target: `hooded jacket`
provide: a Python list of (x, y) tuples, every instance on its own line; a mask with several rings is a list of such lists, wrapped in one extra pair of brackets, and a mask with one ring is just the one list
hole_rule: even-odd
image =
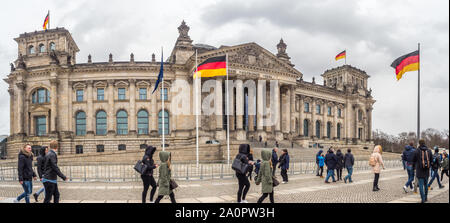
[(407, 162), (408, 165), (412, 165), (414, 164), (413, 160), (414, 154), (416, 149), (413, 147), (409, 145), (405, 146), (405, 149), (402, 154), (402, 159)]
[(262, 163), (261, 162), (259, 173), (257, 177), (256, 182), (257, 184), (261, 183), (262, 194), (263, 193), (271, 193), (273, 192), (273, 188), (272, 169), (270, 161), (271, 157), (271, 151), (269, 150), (265, 150), (265, 149), (261, 151)]
[[(238, 159), (243, 163), (248, 164), (249, 162), (248, 156), (250, 152), (250, 145), (246, 144), (241, 144), (239, 147), (239, 152), (236, 156), (236, 159)], [(237, 174), (241, 174), (241, 173), (240, 173), (236, 171)], [(242, 174), (242, 175), (246, 175), (244, 174)]]
[(375, 159), (375, 166), (373, 166), (373, 172), (379, 174), (381, 171), (381, 167), (385, 168), (384, 167), (384, 164), (381, 153), (382, 153), (381, 146), (376, 145), (371, 156), (373, 156)]
[(153, 171), (156, 167), (153, 158), (153, 156), (156, 150), (156, 148), (152, 146), (148, 146), (145, 151), (145, 153), (142, 159), (142, 161), (147, 167), (146, 171), (142, 175), (152, 176), (153, 175)]
[(448, 157), (447, 157), (443, 158), (443, 159), (441, 163), (442, 169), (444, 170), (448, 170), (449, 168), (449, 161)]
[(286, 170), (289, 169), (290, 158), (288, 152), (285, 153), (280, 156), (279, 165), (279, 166), (282, 170)]
[[(419, 146), (419, 148), (415, 150), (413, 161), (415, 164), (416, 170), (416, 174), (417, 178), (428, 178), (429, 176), (429, 170), (431, 165), (432, 159), (432, 151), (425, 146)], [(426, 154), (428, 155), (428, 168), (423, 168), (423, 163), (421, 162), (427, 162), (427, 157), (425, 156), (424, 156), (422, 161), (422, 158), (422, 151), (424, 155)]]
[(325, 157), (325, 164), (326, 164), (328, 169), (331, 170), (332, 170), (336, 169), (337, 163), (338, 161), (336, 156), (332, 150), (329, 150)]
[(271, 158), (273, 166), (276, 166), (278, 162), (278, 157), (277, 153), (273, 150), (272, 151), (272, 158)]
[(344, 166), (344, 156), (341, 151), (337, 151), (336, 155), (337, 159), (337, 163), (336, 168), (338, 169), (342, 169)]
[(32, 181), (32, 177), (36, 177), (36, 175), (32, 168), (33, 155), (29, 153), (27, 155), (22, 149), (19, 153), (18, 158), (18, 175), (19, 181)]
[(170, 189), (171, 170), (169, 169), (168, 162), (172, 153), (166, 151), (162, 151), (158, 153), (161, 161), (161, 164), (159, 168), (159, 177), (158, 182), (159, 188), (158, 195), (169, 195), (173, 192)]
[(319, 156), (321, 156), (323, 152), (323, 150), (319, 150), (317, 154), (316, 155), (316, 164), (319, 164)]
[(318, 162), (319, 167), (323, 167), (324, 165), (325, 158), (322, 156), (318, 156), (318, 158), (319, 164)]

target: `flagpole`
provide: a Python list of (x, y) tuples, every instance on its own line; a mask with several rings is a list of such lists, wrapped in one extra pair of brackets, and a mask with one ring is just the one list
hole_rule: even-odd
[(50, 29), (50, 12), (48, 9), (48, 29)]
[(417, 116), (417, 144), (420, 138), (420, 43), (418, 43), (418, 63), (418, 93)]
[(197, 61), (197, 49), (195, 52), (195, 73), (194, 72), (195, 80), (195, 96), (196, 104), (195, 102), (196, 108), (196, 159), (197, 169), (199, 166), (199, 126), (199, 119), (198, 102), (199, 104), (198, 95), (198, 90), (199, 92), (198, 86), (199, 86), (197, 74), (197, 66), (198, 68)]
[(227, 107), (226, 105), (227, 111), (227, 163), (229, 166), (230, 162), (230, 153), (229, 136), (229, 124), (230, 126), (229, 119), (229, 97), (228, 80), (228, 54), (226, 54), (226, 83), (227, 101)]
[[(165, 131), (164, 112), (165, 114), (164, 105), (165, 98), (164, 91), (164, 74), (162, 77), (162, 91), (161, 89), (162, 97), (162, 101), (161, 99), (162, 107), (162, 145), (162, 150), (165, 151)], [(162, 51), (161, 63), (163, 63), (163, 47), (161, 47)]]
[(345, 65), (347, 65), (346, 60), (346, 54), (347, 56), (346, 52), (346, 48), (345, 50)]

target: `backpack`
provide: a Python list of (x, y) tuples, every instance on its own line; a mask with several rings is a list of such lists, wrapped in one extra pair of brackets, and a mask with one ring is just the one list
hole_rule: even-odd
[(369, 165), (373, 167), (376, 165), (376, 160), (375, 156), (371, 155), (369, 159)]
[(433, 169), (438, 169), (440, 165), (440, 161), (439, 154), (435, 154), (434, 156), (433, 154), (432, 165)]
[(419, 163), (421, 168), (424, 169), (429, 169), (430, 167), (430, 163), (431, 165), (428, 154), (428, 150), (423, 151), (419, 150), (418, 153), (419, 151)]

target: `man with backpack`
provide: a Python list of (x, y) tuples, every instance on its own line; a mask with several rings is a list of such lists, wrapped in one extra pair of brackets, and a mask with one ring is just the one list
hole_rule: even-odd
[(405, 149), (402, 155), (403, 162), (405, 163), (408, 176), (408, 179), (406, 183), (403, 187), (405, 193), (408, 193), (408, 188), (409, 186), (412, 191), (413, 189), (413, 183), (415, 175), (413, 158), (416, 149), (414, 147), (414, 142), (410, 142), (409, 145), (405, 146)]
[(441, 166), (441, 157), (439, 153), (439, 149), (436, 145), (435, 148), (434, 146), (435, 152), (432, 159), (431, 166), (431, 175), (432, 177), (429, 183), (428, 184), (428, 189), (433, 189), (431, 188), (430, 188), (435, 178), (436, 178), (440, 189), (444, 188), (445, 187), (441, 184), (439, 176), (439, 169)]
[(418, 179), (419, 187), (421, 198), (421, 202), (423, 203), (427, 202), (428, 189), (427, 184), (429, 176), (430, 169), (432, 162), (433, 157), (432, 155), (432, 151), (426, 147), (425, 142), (422, 138), (420, 141), (419, 139), (419, 146), (417, 150), (416, 150), (414, 154), (413, 161), (415, 164), (416, 170), (416, 174)]

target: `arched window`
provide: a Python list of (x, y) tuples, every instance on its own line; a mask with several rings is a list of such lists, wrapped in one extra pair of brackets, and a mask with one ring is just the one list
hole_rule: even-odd
[(107, 115), (105, 111), (98, 111), (96, 115), (96, 134), (99, 135), (106, 135), (107, 131)]
[(117, 114), (117, 134), (120, 135), (124, 135), (128, 134), (128, 116), (126, 111), (122, 110), (120, 110)]
[(144, 110), (140, 110), (137, 115), (138, 121), (138, 134), (148, 134), (148, 122), (149, 124), (148, 116), (148, 112)]
[(161, 136), (163, 133), (163, 114), (164, 116), (164, 133), (166, 136), (169, 132), (169, 113), (166, 111), (160, 111), (158, 115), (158, 132)]
[(304, 126), (303, 131), (304, 129), (303, 134), (305, 136), (309, 136), (309, 123), (308, 119), (304, 119)]
[(45, 45), (44, 44), (40, 44), (39, 47), (39, 53), (44, 53), (45, 51)]
[(28, 49), (29, 54), (35, 54), (35, 50), (33, 45), (30, 45)]
[(50, 101), (50, 93), (47, 89), (43, 88), (40, 88), (38, 89), (32, 93), (32, 102), (33, 104), (37, 103), (41, 104), (42, 103), (49, 103)]
[(50, 45), (50, 51), (52, 51), (56, 50), (56, 44), (53, 42), (51, 42)]
[(81, 111), (79, 111), (76, 115), (76, 135), (79, 136), (84, 136), (86, 133), (86, 116), (85, 112)]
[(340, 139), (341, 138), (340, 134), (341, 136), (341, 125), (339, 122), (337, 125), (337, 138)]
[(318, 119), (315, 124), (316, 128), (316, 137), (319, 138), (320, 138), (320, 122)]
[(327, 138), (330, 139), (331, 137), (331, 122), (327, 122)]

